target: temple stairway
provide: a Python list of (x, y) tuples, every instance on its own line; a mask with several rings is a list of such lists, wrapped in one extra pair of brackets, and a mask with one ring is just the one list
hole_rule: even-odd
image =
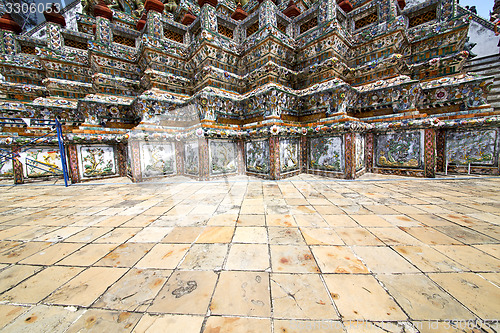
[(488, 102), (491, 104), (495, 111), (500, 111), (500, 54), (499, 54), (489, 56), (470, 60), (472, 61), (467, 62), (464, 69), (468, 72), (472, 72), (478, 74), (486, 76), (494, 76), (495, 78), (493, 85), (490, 92), (488, 96)]

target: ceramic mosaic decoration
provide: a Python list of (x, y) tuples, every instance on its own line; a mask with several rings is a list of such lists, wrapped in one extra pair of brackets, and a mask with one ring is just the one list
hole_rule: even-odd
[[(411, 1), (398, 0), (368, 1), (300, 0), (290, 4), (286, 1), (245, 1), (240, 8), (236, 1), (172, 0), (164, 4), (157, 0), (116, 2), (111, 1), (94, 6), (91, 0), (74, 1), (58, 15), (47, 15), (48, 21), (27, 32), (20, 32), (6, 16), (0, 44), (0, 69), (4, 79), (0, 83), (0, 117), (11, 119), (60, 119), (65, 125), (63, 129), (72, 181), (116, 175), (129, 176), (136, 182), (153, 176), (186, 175), (205, 180), (222, 175), (238, 173), (277, 179), (305, 172), (352, 179), (367, 171), (431, 177), (448, 162), (458, 164), (470, 161), (479, 173), (499, 174), (498, 158), (488, 157), (496, 152), (496, 142), (488, 133), (480, 142), (489, 146), (477, 151), (459, 152), (456, 147), (475, 144), (470, 140), (450, 133), (457, 129), (491, 133), (499, 127), (500, 116), (486, 100), (494, 78), (467, 73), (463, 66), (472, 56), (467, 37), (471, 20), (491, 30), (493, 25), (480, 21), (459, 5), (457, 0)], [(43, 136), (47, 129), (35, 128), (26, 133), (20, 125), (5, 130), (0, 126), (0, 144), (13, 153), (33, 136)], [(27, 169), (21, 160), (14, 162), (13, 175)], [(21, 174), (14, 178), (19, 183), (24, 182)]]
[(365, 140), (364, 136), (360, 134), (356, 134), (355, 141), (355, 155), (356, 167), (356, 171), (358, 171), (364, 168), (365, 166)]
[(54, 175), (54, 173), (60, 173), (60, 169), (62, 168), (61, 157), (59, 151), (54, 149), (45, 149), (30, 149), (25, 152), (21, 154), (21, 160), (24, 160), (25, 170), (25, 176), (32, 177)]
[(246, 142), (246, 165), (247, 171), (268, 174), (270, 170), (270, 166), (269, 164), (270, 160), (269, 155), (269, 144), (267, 140), (260, 140), (258, 141), (252, 141)]
[(281, 139), (280, 142), (280, 171), (283, 173), (293, 171), (299, 169), (299, 141), (296, 139)]
[(175, 149), (173, 143), (155, 144), (143, 143), (140, 147), (141, 154), (142, 170), (143, 177), (161, 176), (175, 173)]
[(391, 166), (410, 167), (417, 168), (421, 166), (421, 133), (418, 131), (414, 131), (410, 132), (402, 132), (385, 134), (377, 136), (376, 162), (378, 166)]
[(234, 143), (229, 141), (212, 140), (210, 143), (210, 173), (214, 175), (231, 173), (235, 173), (237, 171), (236, 158), (236, 147)]
[(198, 175), (199, 173), (199, 149), (198, 142), (192, 141), (194, 142), (187, 142), (186, 141), (184, 154), (185, 158), (184, 164), (185, 166), (185, 173), (189, 174), (190, 175)]
[(112, 175), (116, 174), (116, 166), (113, 147), (107, 146), (80, 146), (79, 153), (79, 159), (81, 163), (82, 168), (81, 169), (82, 174), (81, 175), (82, 178), (90, 178), (106, 176)]
[(489, 130), (485, 131), (458, 131), (448, 132), (447, 139), (446, 156), (448, 163), (465, 165), (470, 164), (493, 165), (498, 155), (497, 134), (497, 130)]
[(309, 166), (311, 169), (315, 169), (333, 171), (342, 171), (344, 164), (343, 154), (342, 137), (331, 137), (329, 138), (314, 138), (310, 140), (310, 155)]
[(8, 159), (5, 160), (0, 162), (0, 177), (12, 177), (13, 175), (13, 169), (12, 160)]

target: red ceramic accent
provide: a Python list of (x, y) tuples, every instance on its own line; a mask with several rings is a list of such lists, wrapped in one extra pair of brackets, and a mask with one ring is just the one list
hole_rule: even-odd
[(195, 21), (196, 17), (191, 11), (192, 10), (188, 10), (188, 12), (184, 14), (184, 15), (181, 21), (182, 24), (188, 26), (193, 22)]
[(147, 13), (150, 10), (152, 10), (159, 13), (163, 13), (164, 9), (164, 5), (161, 1), (157, 0), (146, 0), (144, 7), (144, 9)]
[(11, 31), (18, 34), (22, 31), (21, 27), (14, 21), (10, 14), (6, 13), (0, 18), (0, 29), (2, 30)]
[(44, 10), (43, 14), (47, 22), (50, 22), (58, 24), (65, 28), (66, 24), (64, 16), (59, 13), (57, 13), (57, 8), (54, 3), (52, 5), (51, 12), (45, 11)]
[(353, 7), (349, 0), (343, 0), (338, 3), (340, 8), (342, 8), (343, 11), (347, 13), (353, 10)]
[(94, 6), (94, 16), (97, 17), (102, 17), (107, 19), (111, 21), (113, 16), (113, 14), (112, 10), (108, 8), (107, 4), (102, 0), (98, 0), (100, 1)]
[(138, 21), (136, 25), (136, 30), (141, 31), (144, 27), (146, 23), (147, 16), (145, 11), (144, 11), (142, 16)]
[(208, 4), (214, 7), (216, 7), (218, 3), (218, 1), (216, 0), (198, 0), (198, 3), (200, 7), (203, 7), (203, 5)]
[(301, 13), (300, 9), (296, 6), (293, 0), (290, 0), (290, 1), (287, 8), (282, 13), (288, 17), (295, 17), (301, 14)]
[(404, 0), (398, 0), (398, 4), (401, 10), (402, 10), (404, 9), (406, 5), (406, 1)]
[(231, 16), (232, 19), (237, 20), (244, 20), (248, 15), (243, 9), (240, 2), (237, 7)]

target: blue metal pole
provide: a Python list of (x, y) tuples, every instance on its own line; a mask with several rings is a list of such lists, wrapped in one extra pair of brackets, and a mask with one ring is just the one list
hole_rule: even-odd
[(56, 117), (56, 126), (58, 141), (59, 146), (62, 165), (64, 178), (65, 186), (68, 187), (68, 173), (66, 163), (66, 158), (62, 132), (62, 128), (61, 124)]

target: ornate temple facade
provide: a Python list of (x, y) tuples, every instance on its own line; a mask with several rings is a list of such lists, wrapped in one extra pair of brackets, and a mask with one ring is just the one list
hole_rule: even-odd
[[(63, 135), (71, 181), (129, 175), (135, 182), (159, 176), (184, 175), (203, 181), (229, 175), (244, 174), (273, 179), (281, 179), (301, 173), (312, 173), (332, 177), (353, 179), (367, 172), (427, 177), (435, 177), (436, 172), (468, 172), (499, 175), (500, 110), (488, 104), (487, 96), (495, 78), (465, 72), (464, 65), (471, 56), (471, 44), (467, 39), (472, 17), (454, 0), (411, 1), (399, 0), (331, 0), (276, 2), (270, 0), (242, 2), (207, 0), (170, 0), (164, 4), (157, 0), (138, 1), (120, 0), (96, 3), (84, 0), (73, 3), (58, 15), (46, 13), (47, 22), (28, 32), (20, 32), (12, 18), (5, 14), (0, 21), (0, 67), (3, 78), (0, 82), (0, 118), (24, 120), (0, 125), (0, 147), (6, 151), (20, 151), (24, 144), (50, 131), (40, 119), (59, 119), (63, 124)], [(43, 171), (32, 171), (23, 161), (26, 155), (57, 165), (61, 164), (56, 142), (47, 142), (1, 163), (0, 175), (13, 178), (18, 183), (46, 176)]]

